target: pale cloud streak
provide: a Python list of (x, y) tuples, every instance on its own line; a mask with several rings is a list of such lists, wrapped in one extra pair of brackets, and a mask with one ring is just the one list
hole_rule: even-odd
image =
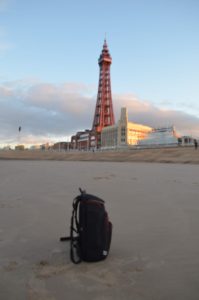
[(11, 48), (11, 45), (5, 42), (0, 41), (0, 52), (4, 52)]
[[(2, 26), (0, 26), (0, 55), (2, 56), (8, 51), (13, 48), (13, 45), (9, 42), (7, 40), (7, 36), (6, 29)], [(0, 3), (0, 13), (1, 11), (1, 1)]]
[[(91, 129), (96, 101), (96, 89), (81, 83), (65, 83), (61, 85), (56, 85), (49, 83), (43, 83), (36, 79), (28, 79), (12, 82), (7, 82), (0, 85), (0, 139), (5, 144), (15, 144), (19, 142), (18, 126), (22, 126), (22, 130), (20, 134), (20, 142), (28, 144), (37, 144), (47, 142), (65, 140), (78, 130)], [(183, 134), (189, 134), (199, 137), (199, 119), (189, 114), (173, 110), (159, 108), (147, 101), (142, 100), (134, 95), (128, 94), (119, 95), (113, 94), (113, 102), (116, 122), (120, 114), (120, 109), (124, 106), (128, 108), (129, 116), (129, 121), (135, 122), (153, 127), (170, 125), (174, 125), (179, 132)]]
[(11, 1), (5, 0), (0, 0), (0, 12), (3, 11), (5, 11), (8, 6), (8, 3)]
[(68, 83), (60, 86), (56, 86), (52, 84), (42, 84), (36, 85), (30, 88), (23, 97), (23, 102), (30, 105), (44, 109), (47, 111), (55, 111), (60, 113), (75, 114), (81, 116), (85, 114), (90, 104), (92, 105), (90, 96), (85, 96), (85, 90), (88, 94), (88, 88), (82, 85), (73, 83)]

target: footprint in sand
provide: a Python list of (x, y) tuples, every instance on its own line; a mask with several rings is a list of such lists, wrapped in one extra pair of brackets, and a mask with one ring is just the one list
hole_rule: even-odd
[(19, 264), (15, 261), (11, 261), (7, 264), (9, 265), (4, 266), (4, 270), (9, 272), (12, 271), (16, 270), (16, 269), (18, 265)]

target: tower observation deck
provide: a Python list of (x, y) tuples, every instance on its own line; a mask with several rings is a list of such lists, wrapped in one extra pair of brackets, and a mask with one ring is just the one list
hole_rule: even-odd
[(112, 100), (111, 88), (110, 67), (112, 60), (111, 56), (110, 56), (106, 40), (104, 40), (103, 48), (100, 56), (98, 60), (99, 68), (100, 68), (99, 73), (99, 78), (98, 91), (97, 98), (93, 123), (92, 131), (96, 132), (98, 136), (98, 146), (100, 146), (100, 136), (101, 132), (104, 127), (110, 126), (115, 124)]

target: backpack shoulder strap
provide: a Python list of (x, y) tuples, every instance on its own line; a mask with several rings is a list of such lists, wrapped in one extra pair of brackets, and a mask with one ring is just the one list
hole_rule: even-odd
[(80, 195), (75, 198), (74, 198), (72, 206), (73, 206), (72, 214), (71, 218), (70, 231), (70, 235), (66, 237), (62, 237), (61, 236), (60, 241), (70, 241), (70, 257), (73, 263), (77, 264), (81, 262), (82, 261), (81, 256), (79, 244), (79, 222), (77, 214), (78, 214), (79, 206), (80, 202), (83, 198), (86, 192), (80, 188), (79, 187), (80, 193)]
[(80, 201), (81, 201), (81, 195), (75, 198), (73, 202), (73, 209), (71, 218), (70, 235), (70, 257), (73, 263), (77, 264), (81, 262), (82, 261), (81, 256), (79, 244), (79, 221), (77, 215), (78, 210)]

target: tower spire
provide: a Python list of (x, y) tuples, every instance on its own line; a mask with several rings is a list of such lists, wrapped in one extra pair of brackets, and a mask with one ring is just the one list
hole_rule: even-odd
[(111, 88), (110, 67), (112, 60), (111, 55), (110, 55), (106, 39), (105, 37), (102, 51), (98, 60), (99, 68), (100, 68), (98, 90), (97, 99), (94, 117), (92, 130), (98, 133), (98, 146), (100, 146), (100, 136), (101, 132), (104, 127), (114, 125), (115, 121), (114, 120), (114, 116), (112, 100)]

